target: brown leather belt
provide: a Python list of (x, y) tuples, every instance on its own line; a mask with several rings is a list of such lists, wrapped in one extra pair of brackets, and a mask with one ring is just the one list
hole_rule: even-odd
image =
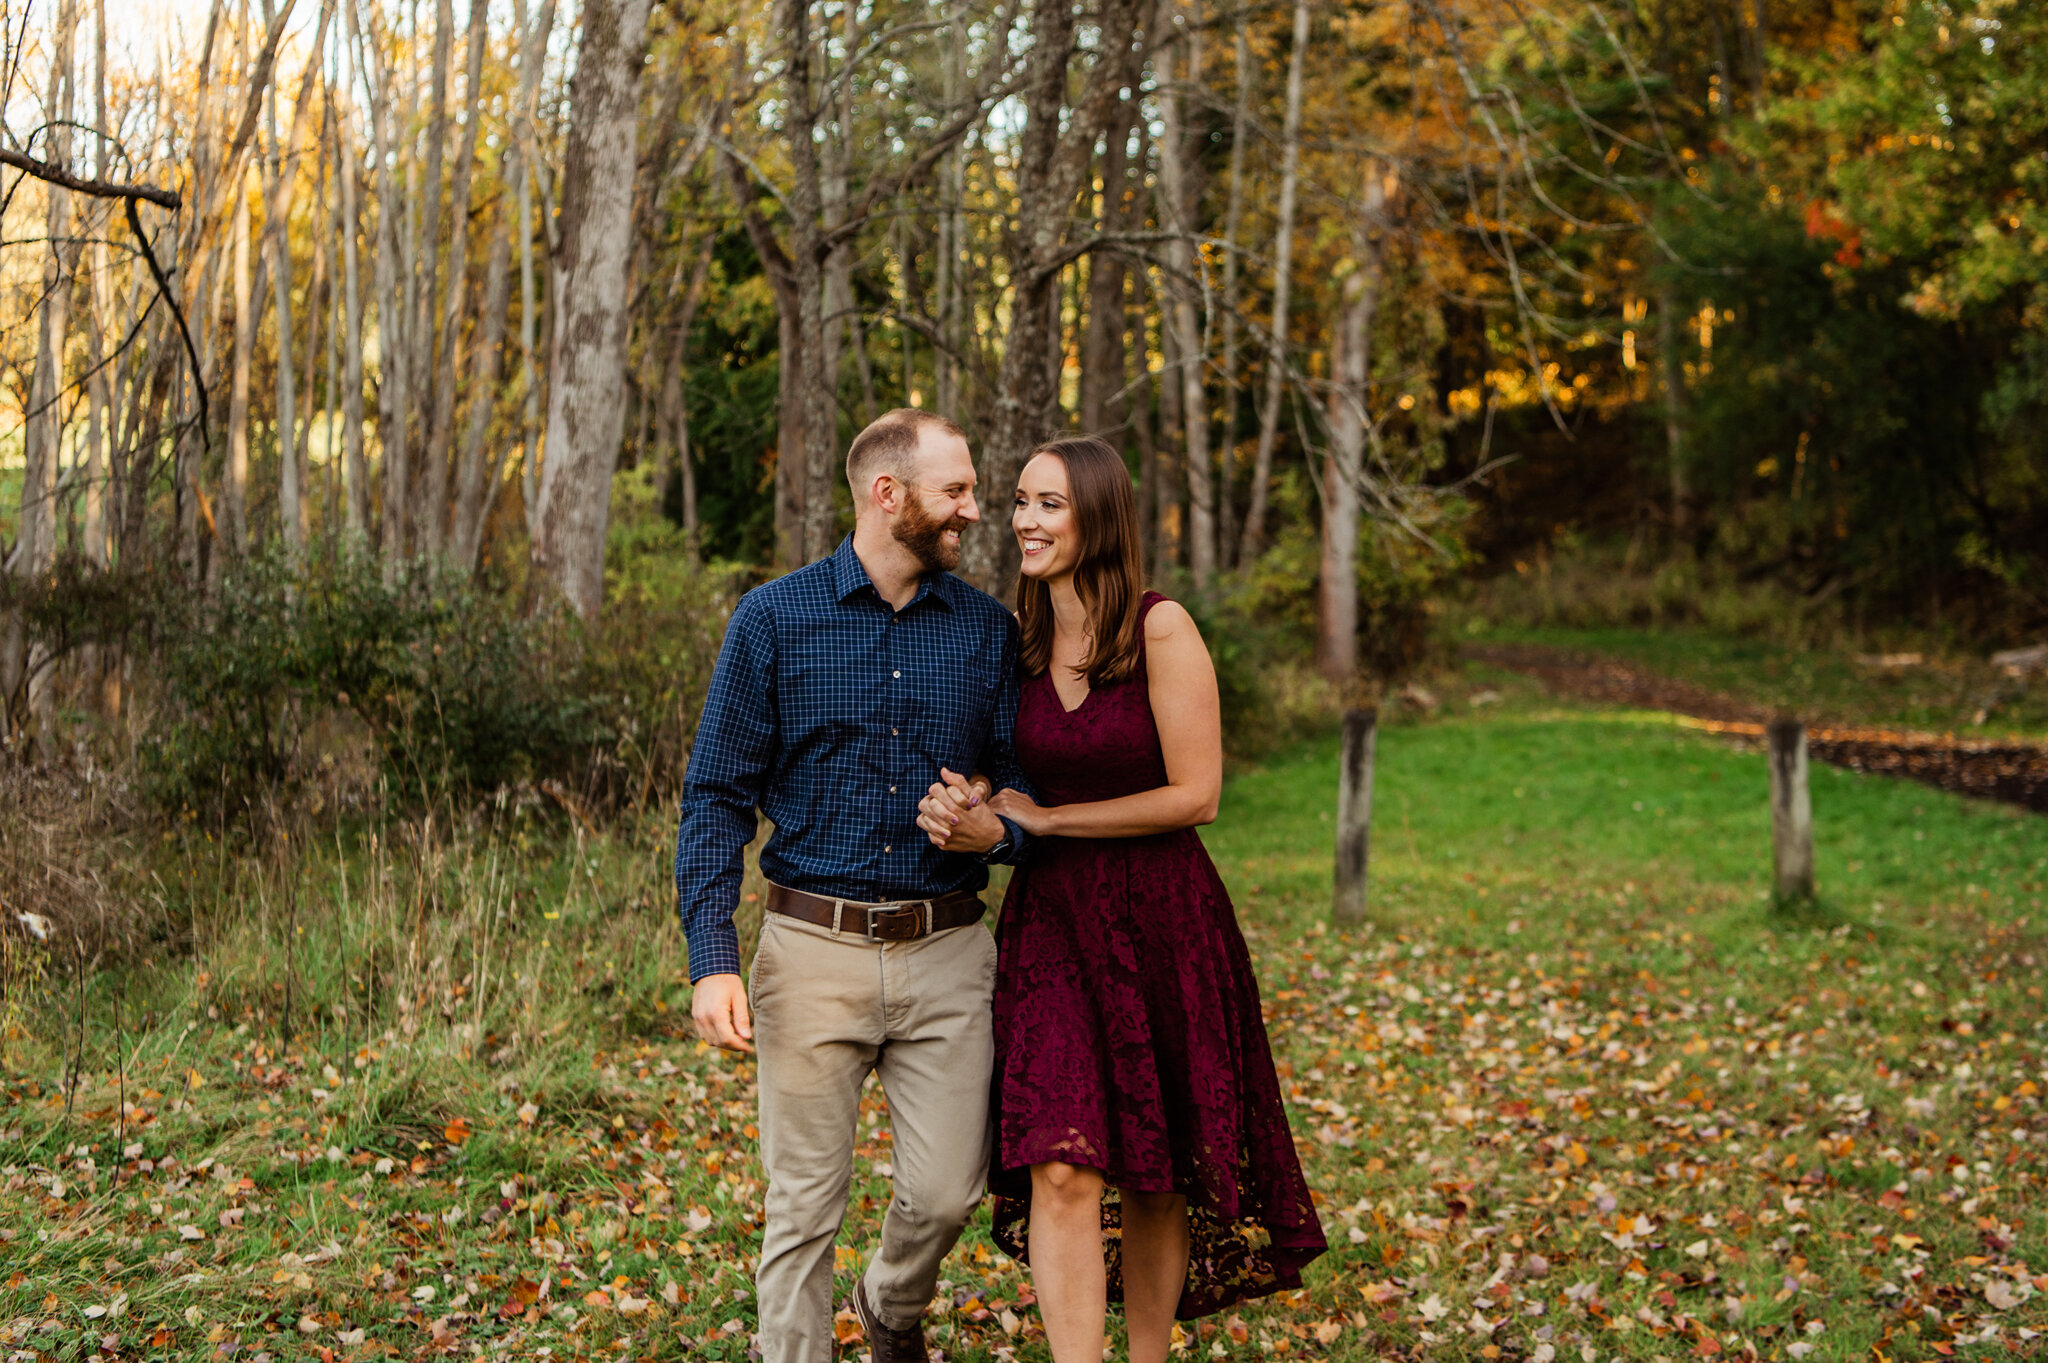
[(767, 910), (839, 932), (848, 932), (877, 941), (908, 941), (979, 921), (985, 911), (979, 894), (963, 890), (930, 899), (875, 904), (817, 896), (770, 883), (765, 904)]

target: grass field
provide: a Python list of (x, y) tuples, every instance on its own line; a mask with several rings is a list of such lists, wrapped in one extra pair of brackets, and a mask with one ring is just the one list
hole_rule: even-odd
[(1976, 738), (2003, 736), (2048, 738), (2048, 673), (2013, 679), (1981, 658), (1919, 654), (1920, 662), (1887, 666), (1874, 661), (1884, 654), (1860, 655), (1849, 648), (1809, 650), (1697, 628), (1645, 630), (1494, 627), (1472, 637), (1494, 642), (1531, 643), (1619, 658), (1687, 682), (1827, 721), (1899, 727)]
[[(1370, 926), (1342, 933), (1326, 926), (1336, 756), (1325, 742), (1236, 777), (1207, 841), (1230, 883), (1257, 960), (1297, 1137), (1333, 1243), (1301, 1292), (1190, 1326), (1189, 1356), (1580, 1360), (1729, 1357), (1902, 1359), (2039, 1355), (2048, 1326), (2042, 965), (2048, 820), (1817, 766), (1813, 772), (1822, 902), (1793, 911), (1769, 903), (1763, 759), (1650, 716), (1563, 706), (1510, 678), (1485, 678), (1501, 699), (1382, 731)], [(0, 1137), (0, 1343), (13, 1357), (356, 1358), (498, 1353), (530, 1359), (745, 1358), (761, 1194), (749, 1066), (687, 1039), (681, 946), (668, 910), (666, 819), (588, 837), (506, 810), (452, 831), (415, 826), (255, 863), (188, 835), (161, 853), (161, 911), (194, 945), (10, 1016)], [(949, 1263), (932, 1340), (950, 1359), (1046, 1359), (1025, 1274), (993, 1251), (982, 1222)], [(850, 1284), (886, 1201), (887, 1107), (871, 1088), (840, 1271)]]

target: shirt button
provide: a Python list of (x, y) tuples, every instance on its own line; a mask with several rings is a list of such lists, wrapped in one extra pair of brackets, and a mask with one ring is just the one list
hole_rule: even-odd
[(900, 670), (896, 670), (892, 672), (892, 678), (900, 678), (901, 674)]
[(899, 731), (897, 728), (892, 727), (890, 731), (892, 736), (898, 735)]
[(897, 786), (891, 785), (888, 789), (888, 793), (894, 794), (897, 790)]
[(885, 854), (893, 851), (893, 847), (886, 844), (884, 850)]

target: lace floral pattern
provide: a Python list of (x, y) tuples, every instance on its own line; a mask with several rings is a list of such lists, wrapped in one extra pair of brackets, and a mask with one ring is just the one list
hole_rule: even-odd
[[(996, 1241), (1028, 1261), (1029, 1166), (1057, 1160), (1099, 1169), (1113, 1189), (1182, 1193), (1188, 1198), (1192, 1254), (1178, 1314), (1185, 1320), (1298, 1284), (1300, 1268), (1327, 1248), (1293, 1145), (1261, 1015), (1257, 986), (1227, 892), (1194, 830), (1130, 839), (1039, 839), (1031, 862), (1013, 879), (998, 927), (999, 963), (995, 996), (997, 1144), (994, 1174)], [(1048, 676), (1031, 679), (1023, 688), (1016, 729), (1020, 761), (1047, 805), (1110, 799), (1163, 785), (1167, 777), (1141, 661), (1128, 681), (1093, 690), (1073, 712), (1065, 711)], [(1104, 1203), (1104, 1227), (1111, 1300), (1119, 1300), (1119, 1206), (1113, 1193)]]

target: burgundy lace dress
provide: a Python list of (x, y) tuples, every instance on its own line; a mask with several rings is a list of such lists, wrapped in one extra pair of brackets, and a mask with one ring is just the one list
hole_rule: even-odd
[[(1192, 1253), (1177, 1315), (1189, 1320), (1243, 1300), (1298, 1286), (1300, 1269), (1327, 1248), (1288, 1128), (1249, 958), (1225, 888), (1194, 830), (1116, 839), (1042, 838), (1011, 883), (997, 930), (999, 964), (994, 996), (996, 1143), (992, 1172), (995, 1238), (1011, 1255), (1028, 1260), (1030, 1165), (1055, 1160), (1096, 1168), (1113, 1189), (1182, 1193), (1188, 1198)], [(1162, 786), (1167, 777), (1142, 657), (1130, 679), (1092, 690), (1076, 711), (1065, 711), (1048, 674), (1027, 680), (1015, 726), (1018, 756), (1046, 805), (1098, 802)], [(1111, 1193), (1104, 1208), (1110, 1299), (1120, 1300), (1117, 1201)], [(1144, 611), (1163, 598), (1148, 592)]]

